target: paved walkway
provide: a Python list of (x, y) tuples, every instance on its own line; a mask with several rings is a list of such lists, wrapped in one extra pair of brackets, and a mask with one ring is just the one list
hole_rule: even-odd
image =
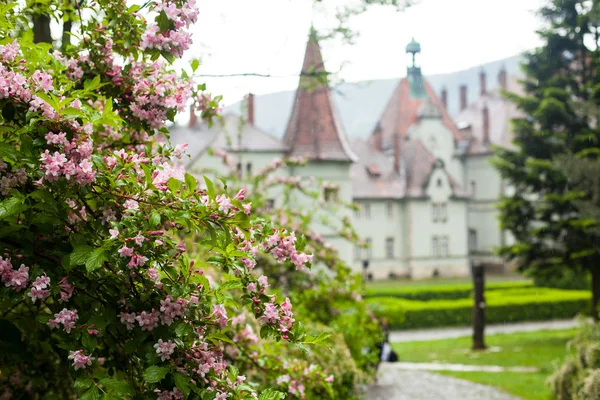
[[(472, 327), (465, 328), (452, 328), (430, 329), (417, 330), (397, 331), (390, 332), (390, 342), (402, 342), (423, 341), (471, 336), (472, 334)], [(485, 334), (511, 333), (520, 332), (528, 332), (542, 330), (556, 330), (573, 328), (578, 326), (577, 320), (556, 320), (554, 321), (532, 322), (488, 325), (485, 329)]]
[(494, 388), (454, 378), (421, 371), (409, 371), (400, 369), (397, 364), (386, 364), (380, 366), (378, 382), (368, 389), (365, 399), (370, 400), (520, 400), (515, 397), (501, 392)]
[(419, 370), (424, 371), (453, 371), (476, 372), (536, 372), (540, 369), (533, 367), (504, 367), (492, 365), (472, 365), (443, 363), (424, 363), (402, 362), (398, 362), (394, 364), (394, 369), (407, 370), (411, 370), (415, 371)]

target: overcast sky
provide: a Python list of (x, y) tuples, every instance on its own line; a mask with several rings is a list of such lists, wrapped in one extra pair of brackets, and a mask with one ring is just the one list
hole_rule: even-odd
[[(329, 40), (322, 44), (325, 61), (329, 71), (340, 71), (339, 78), (348, 81), (388, 78), (404, 76), (408, 58), (403, 49), (413, 36), (422, 46), (421, 64), (424, 74), (452, 72), (514, 55), (540, 45), (535, 31), (541, 26), (535, 12), (545, 0), (422, 0), (419, 4), (403, 12), (396, 12), (392, 7), (374, 6), (364, 14), (354, 18), (351, 25), (361, 35), (352, 46), (337, 40)], [(197, 72), (205, 74), (257, 73), (281, 76), (272, 78), (206, 78), (209, 90), (216, 94), (223, 94), (225, 104), (236, 102), (248, 92), (262, 94), (295, 88), (304, 53), (307, 36), (311, 21), (317, 29), (330, 27), (334, 22), (327, 10), (313, 8), (311, 0), (198, 0), (201, 13), (194, 29), (194, 44), (187, 56), (200, 57), (203, 63)], [(323, 0), (328, 4), (339, 4), (343, 0)]]

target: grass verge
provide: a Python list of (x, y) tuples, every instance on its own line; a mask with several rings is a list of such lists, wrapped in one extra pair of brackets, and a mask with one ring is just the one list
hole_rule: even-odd
[(549, 389), (545, 385), (545, 379), (551, 374), (554, 364), (562, 361), (568, 352), (567, 343), (578, 333), (576, 328), (566, 330), (547, 330), (543, 331), (492, 335), (486, 337), (486, 343), (489, 349), (485, 351), (470, 351), (471, 337), (430, 341), (399, 343), (393, 343), (392, 346), (399, 356), (401, 361), (414, 362), (432, 362), (475, 365), (494, 365), (506, 367), (526, 366), (539, 368), (539, 372), (532, 373), (516, 372), (500, 372), (496, 373), (480, 372), (464, 372), (444, 371), (439, 373), (497, 387), (504, 391), (527, 400), (546, 400), (551, 398)]

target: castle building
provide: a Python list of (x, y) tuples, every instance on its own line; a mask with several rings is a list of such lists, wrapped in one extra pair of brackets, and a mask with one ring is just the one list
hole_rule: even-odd
[[(468, 276), (470, 259), (478, 257), (491, 265), (503, 265), (502, 260), (493, 256), (493, 249), (510, 239), (500, 229), (494, 204), (505, 189), (498, 174), (491, 165), (491, 144), (510, 145), (510, 133), (507, 121), (517, 111), (496, 92), (488, 93), (482, 85), (481, 98), (467, 106), (466, 89), (460, 88), (464, 102), (459, 117), (453, 120), (447, 112), (445, 90), (439, 99), (423, 75), (417, 62), (421, 47), (414, 39), (405, 49), (412, 59), (405, 78), (399, 82), (368, 139), (349, 142), (333, 101), (315, 32), (311, 30), (290, 118), (282, 141), (266, 133), (254, 125), (254, 96), (248, 95), (246, 123), (240, 125), (238, 116), (226, 114), (223, 125), (198, 124), (192, 116), (189, 126), (172, 128), (171, 135), (173, 143), (188, 142), (191, 158), (186, 167), (192, 173), (211, 168), (217, 171), (223, 167), (221, 157), (210, 152), (209, 148), (223, 150), (232, 155), (231, 165), (243, 176), (265, 167), (275, 158), (300, 156), (309, 159), (306, 166), (289, 168), (279, 172), (289, 176), (314, 177), (335, 184), (335, 194), (330, 187), (324, 189), (320, 201), (327, 201), (330, 196), (359, 205), (356, 212), (345, 211), (367, 247), (353, 246), (318, 220), (329, 217), (306, 197), (287, 198), (299, 207), (313, 210), (316, 216), (315, 229), (339, 250), (340, 256), (357, 270), (364, 270), (376, 279), (394, 277)], [(282, 193), (270, 192), (270, 207), (277, 207), (283, 201)], [(510, 91), (508, 78), (504, 72), (504, 87)]]

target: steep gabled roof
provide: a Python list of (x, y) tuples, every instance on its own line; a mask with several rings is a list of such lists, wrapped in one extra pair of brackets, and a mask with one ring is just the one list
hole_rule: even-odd
[(284, 143), (289, 147), (289, 156), (299, 156), (317, 160), (345, 161), (349, 162), (356, 161), (356, 157), (350, 148), (331, 96), (320, 48), (314, 30), (311, 29), (299, 83), (291, 115), (284, 138)]
[(239, 116), (231, 114), (225, 114), (222, 121), (216, 121), (210, 128), (207, 123), (203, 123), (190, 127), (175, 127), (170, 130), (171, 141), (174, 145), (188, 143), (188, 153), (191, 157), (190, 165), (210, 147), (225, 150), (229, 152), (237, 152), (241, 151), (254, 152), (265, 152), (285, 153), (288, 149), (282, 141), (261, 130), (255, 126), (246, 121), (242, 121)]
[[(421, 75), (418, 80), (409, 75), (409, 78), (402, 78), (392, 94), (386, 106), (378, 123), (380, 124), (383, 136), (383, 147), (388, 148), (392, 142), (392, 136), (396, 133), (400, 134), (401, 138), (405, 138), (410, 127), (419, 120), (419, 112), (425, 103), (430, 103), (437, 107), (439, 110), (443, 124), (451, 131), (455, 140), (459, 141), (463, 139), (463, 136), (457, 128), (441, 101), (436, 95), (430, 84)], [(371, 138), (371, 144), (374, 144)]]

